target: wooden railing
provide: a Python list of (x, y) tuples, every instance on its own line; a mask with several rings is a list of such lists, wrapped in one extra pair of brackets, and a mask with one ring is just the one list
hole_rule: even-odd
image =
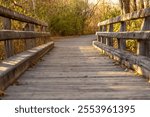
[[(45, 23), (32, 18), (19, 13), (11, 10), (2, 6), (0, 6), (0, 15), (2, 18), (2, 24), (3, 30), (0, 30), (0, 42), (4, 42), (5, 52), (5, 60), (0, 62), (0, 90), (4, 90), (6, 88), (11, 84), (29, 67), (41, 57), (45, 54), (51, 49), (53, 48), (54, 44), (54, 43), (50, 41), (50, 33), (45, 31), (48, 25)], [(24, 52), (21, 53), (16, 55), (14, 54), (14, 50), (13, 41), (15, 40), (23, 40), (23, 42), (25, 46)], [(23, 26), (21, 30), (13, 30), (10, 28), (14, 25), (12, 24), (14, 20), (19, 22), (25, 24), (24, 27)], [(40, 46), (36, 44), (36, 40), (39, 39), (39, 38), (43, 40), (43, 45)], [(37, 31), (34, 31), (38, 29), (38, 33)]]
[[(150, 35), (150, 8), (147, 8), (142, 10), (116, 17), (99, 23), (98, 26), (100, 27), (100, 31), (98, 32), (96, 32), (97, 38), (97, 42), (93, 42), (94, 46), (101, 48), (101, 51), (108, 54), (111, 58), (116, 59), (116, 58), (123, 64), (129, 67), (134, 69), (139, 73), (147, 77), (148, 78), (150, 78)], [(138, 19), (143, 19), (143, 22), (140, 31), (133, 31), (131, 32), (127, 31), (127, 21), (136, 20)], [(127, 52), (126, 49), (126, 40), (129, 40), (127, 39), (137, 40), (137, 49), (136, 54), (132, 54)], [(120, 27), (119, 32), (113, 32), (114, 30), (114, 24), (120, 24)], [(115, 38), (117, 38), (118, 42), (117, 40), (118, 49), (115, 49), (113, 43), (114, 45), (113, 40)]]
[[(11, 10), (2, 6), (0, 6), (0, 16), (2, 17), (3, 25), (3, 30), (0, 30), (0, 41), (4, 41), (5, 45), (5, 53), (6, 59), (14, 54), (13, 43), (12, 45), (12, 40), (21, 39), (25, 39), (25, 48), (28, 49), (29, 49), (36, 46), (35, 44), (36, 38), (45, 37), (49, 37), (50, 35), (50, 33), (49, 32), (45, 32), (48, 25), (47, 24), (32, 18), (19, 13)], [(16, 20), (27, 24), (23, 27), (22, 26), (22, 31), (11, 30), (12, 25), (12, 20)], [(35, 26), (39, 26), (42, 32), (34, 32)], [(34, 37), (34, 40), (30, 40), (33, 39)]]

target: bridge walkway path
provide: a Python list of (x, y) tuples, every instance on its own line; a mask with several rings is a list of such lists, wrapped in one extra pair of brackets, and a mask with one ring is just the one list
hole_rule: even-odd
[(145, 79), (140, 76), (135, 75), (135, 73), (130, 70), (125, 72), (125, 68), (120, 67), (120, 66), (106, 56), (99, 53), (99, 51), (92, 47), (92, 42), (95, 37), (91, 35), (89, 36), (84, 36), (69, 38), (55, 40), (55, 48), (51, 51), (44, 57), (41, 60), (38, 64), (32, 67), (21, 76), (16, 84), (17, 85), (10, 86), (6, 91), (6, 95), (1, 99), (150, 99), (150, 85)]

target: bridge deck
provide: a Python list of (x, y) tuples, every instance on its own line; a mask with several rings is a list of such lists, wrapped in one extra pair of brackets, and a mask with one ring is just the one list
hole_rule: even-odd
[(50, 52), (36, 65), (31, 68), (24, 74), (22, 76), (19, 80), (19, 84), (11, 86), (6, 90), (6, 95), (1, 99), (150, 99), (150, 84), (144, 79), (140, 77), (135, 75), (132, 71), (126, 72), (124, 68), (122, 68), (106, 56), (100, 55), (98, 51), (92, 47), (91, 43), (94, 37), (92, 36), (82, 36), (80, 37), (57, 40), (55, 43), (55, 48)]

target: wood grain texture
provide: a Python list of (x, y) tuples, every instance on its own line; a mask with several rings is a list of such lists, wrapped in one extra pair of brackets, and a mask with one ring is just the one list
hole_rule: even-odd
[(34, 64), (43, 56), (54, 47), (54, 43), (52, 42), (48, 42), (50, 43), (44, 44), (39, 46), (26, 51), (11, 57), (5, 60), (0, 63), (0, 90), (4, 90), (9, 86), (13, 84), (18, 79), (20, 75), (24, 73), (28, 68)]
[[(6, 40), (5, 42), (4, 40), (5, 50), (5, 57), (7, 58), (13, 55), (14, 54), (13, 43), (11, 40)], [(7, 18), (3, 18), (3, 29), (6, 30), (11, 30), (11, 20)]]
[(42, 37), (50, 37), (50, 33), (48, 32), (40, 32), (28, 31), (24, 31), (10, 30), (1, 30), (0, 33), (0, 41), (10, 40), (23, 39), (39, 38)]
[(149, 17), (150, 15), (150, 8), (145, 8), (147, 9), (144, 9), (130, 13), (120, 16), (118, 16), (114, 18), (109, 19), (99, 23), (98, 25), (100, 26), (112, 24), (118, 23), (126, 21), (139, 19), (142, 18)]
[(148, 82), (140, 76), (136, 76), (132, 71), (125, 71), (125, 68), (120, 67), (120, 66), (106, 56), (100, 54), (98, 50), (91, 46), (93, 39), (97, 38), (94, 36), (82, 36), (78, 37), (59, 40), (56, 40), (55, 44), (55, 48), (44, 57), (38, 64), (31, 68), (24, 74), (18, 79), (19, 84), (10, 86), (6, 91), (6, 95), (1, 99), (60, 99), (150, 99), (150, 86)]
[[(124, 50), (126, 50), (126, 40), (125, 39), (123, 40), (120, 38), (118, 38), (118, 43), (119, 41), (118, 45), (119, 47), (117, 48)], [(126, 22), (121, 22), (120, 31), (121, 32), (127, 31), (126, 30)]]
[[(144, 45), (142, 48), (144, 48), (140, 50), (141, 47), (138, 48), (139, 53), (142, 53), (143, 54), (142, 51), (146, 51), (144, 52), (146, 56), (148, 56), (150, 58), (150, 41), (147, 42), (142, 42), (142, 44), (140, 45), (140, 44), (138, 44), (139, 46)], [(143, 23), (141, 29), (142, 31), (147, 31), (150, 30), (150, 23), (149, 22), (150, 22), (150, 17), (148, 17), (143, 20)], [(138, 43), (141, 43), (141, 42), (138, 41)], [(143, 43), (145, 43), (143, 44)], [(150, 39), (150, 38), (149, 38)]]
[(97, 35), (104, 37), (118, 38), (121, 39), (131, 39), (140, 40), (149, 41), (150, 39), (150, 31), (136, 31), (132, 32), (96, 32), (96, 36)]
[(133, 69), (138, 73), (144, 76), (149, 80), (150, 80), (150, 58), (149, 58), (145, 56), (141, 56), (133, 55), (133, 54), (126, 51), (125, 51), (118, 49), (112, 48), (114, 47), (107, 46), (98, 42), (94, 41), (93, 44), (93, 46), (102, 52), (107, 55), (111, 58), (121, 63), (129, 68), (132, 68)]

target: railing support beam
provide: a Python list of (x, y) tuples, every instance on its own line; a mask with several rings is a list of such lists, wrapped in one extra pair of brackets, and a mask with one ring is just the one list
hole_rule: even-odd
[[(106, 41), (106, 45), (111, 46), (113, 46), (113, 38), (107, 38)], [(109, 32), (113, 32), (113, 24), (110, 24), (109, 27)]]
[[(140, 55), (144, 55), (148, 57), (150, 57), (150, 41), (144, 42), (145, 41), (141, 41), (137, 43), (139, 44), (137, 45), (139, 45), (137, 49), (137, 54)], [(141, 29), (143, 31), (145, 31), (150, 30), (150, 17), (146, 17), (143, 22)], [(140, 51), (140, 49), (141, 49), (141, 50)], [(140, 52), (140, 53), (139, 54), (139, 52)]]
[[(26, 51), (28, 49), (34, 48), (32, 47), (35, 47), (35, 40), (31, 39), (27, 39), (29, 40), (25, 40)], [(34, 31), (34, 25), (32, 24), (27, 23), (25, 26), (24, 30), (27, 31)]]
[[(102, 43), (105, 44), (106, 44), (106, 37), (102, 37)], [(103, 26), (103, 32), (106, 32), (107, 30), (107, 25)]]
[[(118, 39), (118, 48), (122, 50), (126, 50), (126, 40), (124, 39)], [(126, 22), (121, 22), (120, 32), (122, 32), (126, 31)]]
[[(13, 43), (11, 40), (6, 40), (5, 42), (4, 40), (5, 52), (5, 58), (8, 58), (14, 54)], [(11, 19), (5, 18), (3, 18), (3, 29), (6, 30), (10, 30), (11, 28)]]

